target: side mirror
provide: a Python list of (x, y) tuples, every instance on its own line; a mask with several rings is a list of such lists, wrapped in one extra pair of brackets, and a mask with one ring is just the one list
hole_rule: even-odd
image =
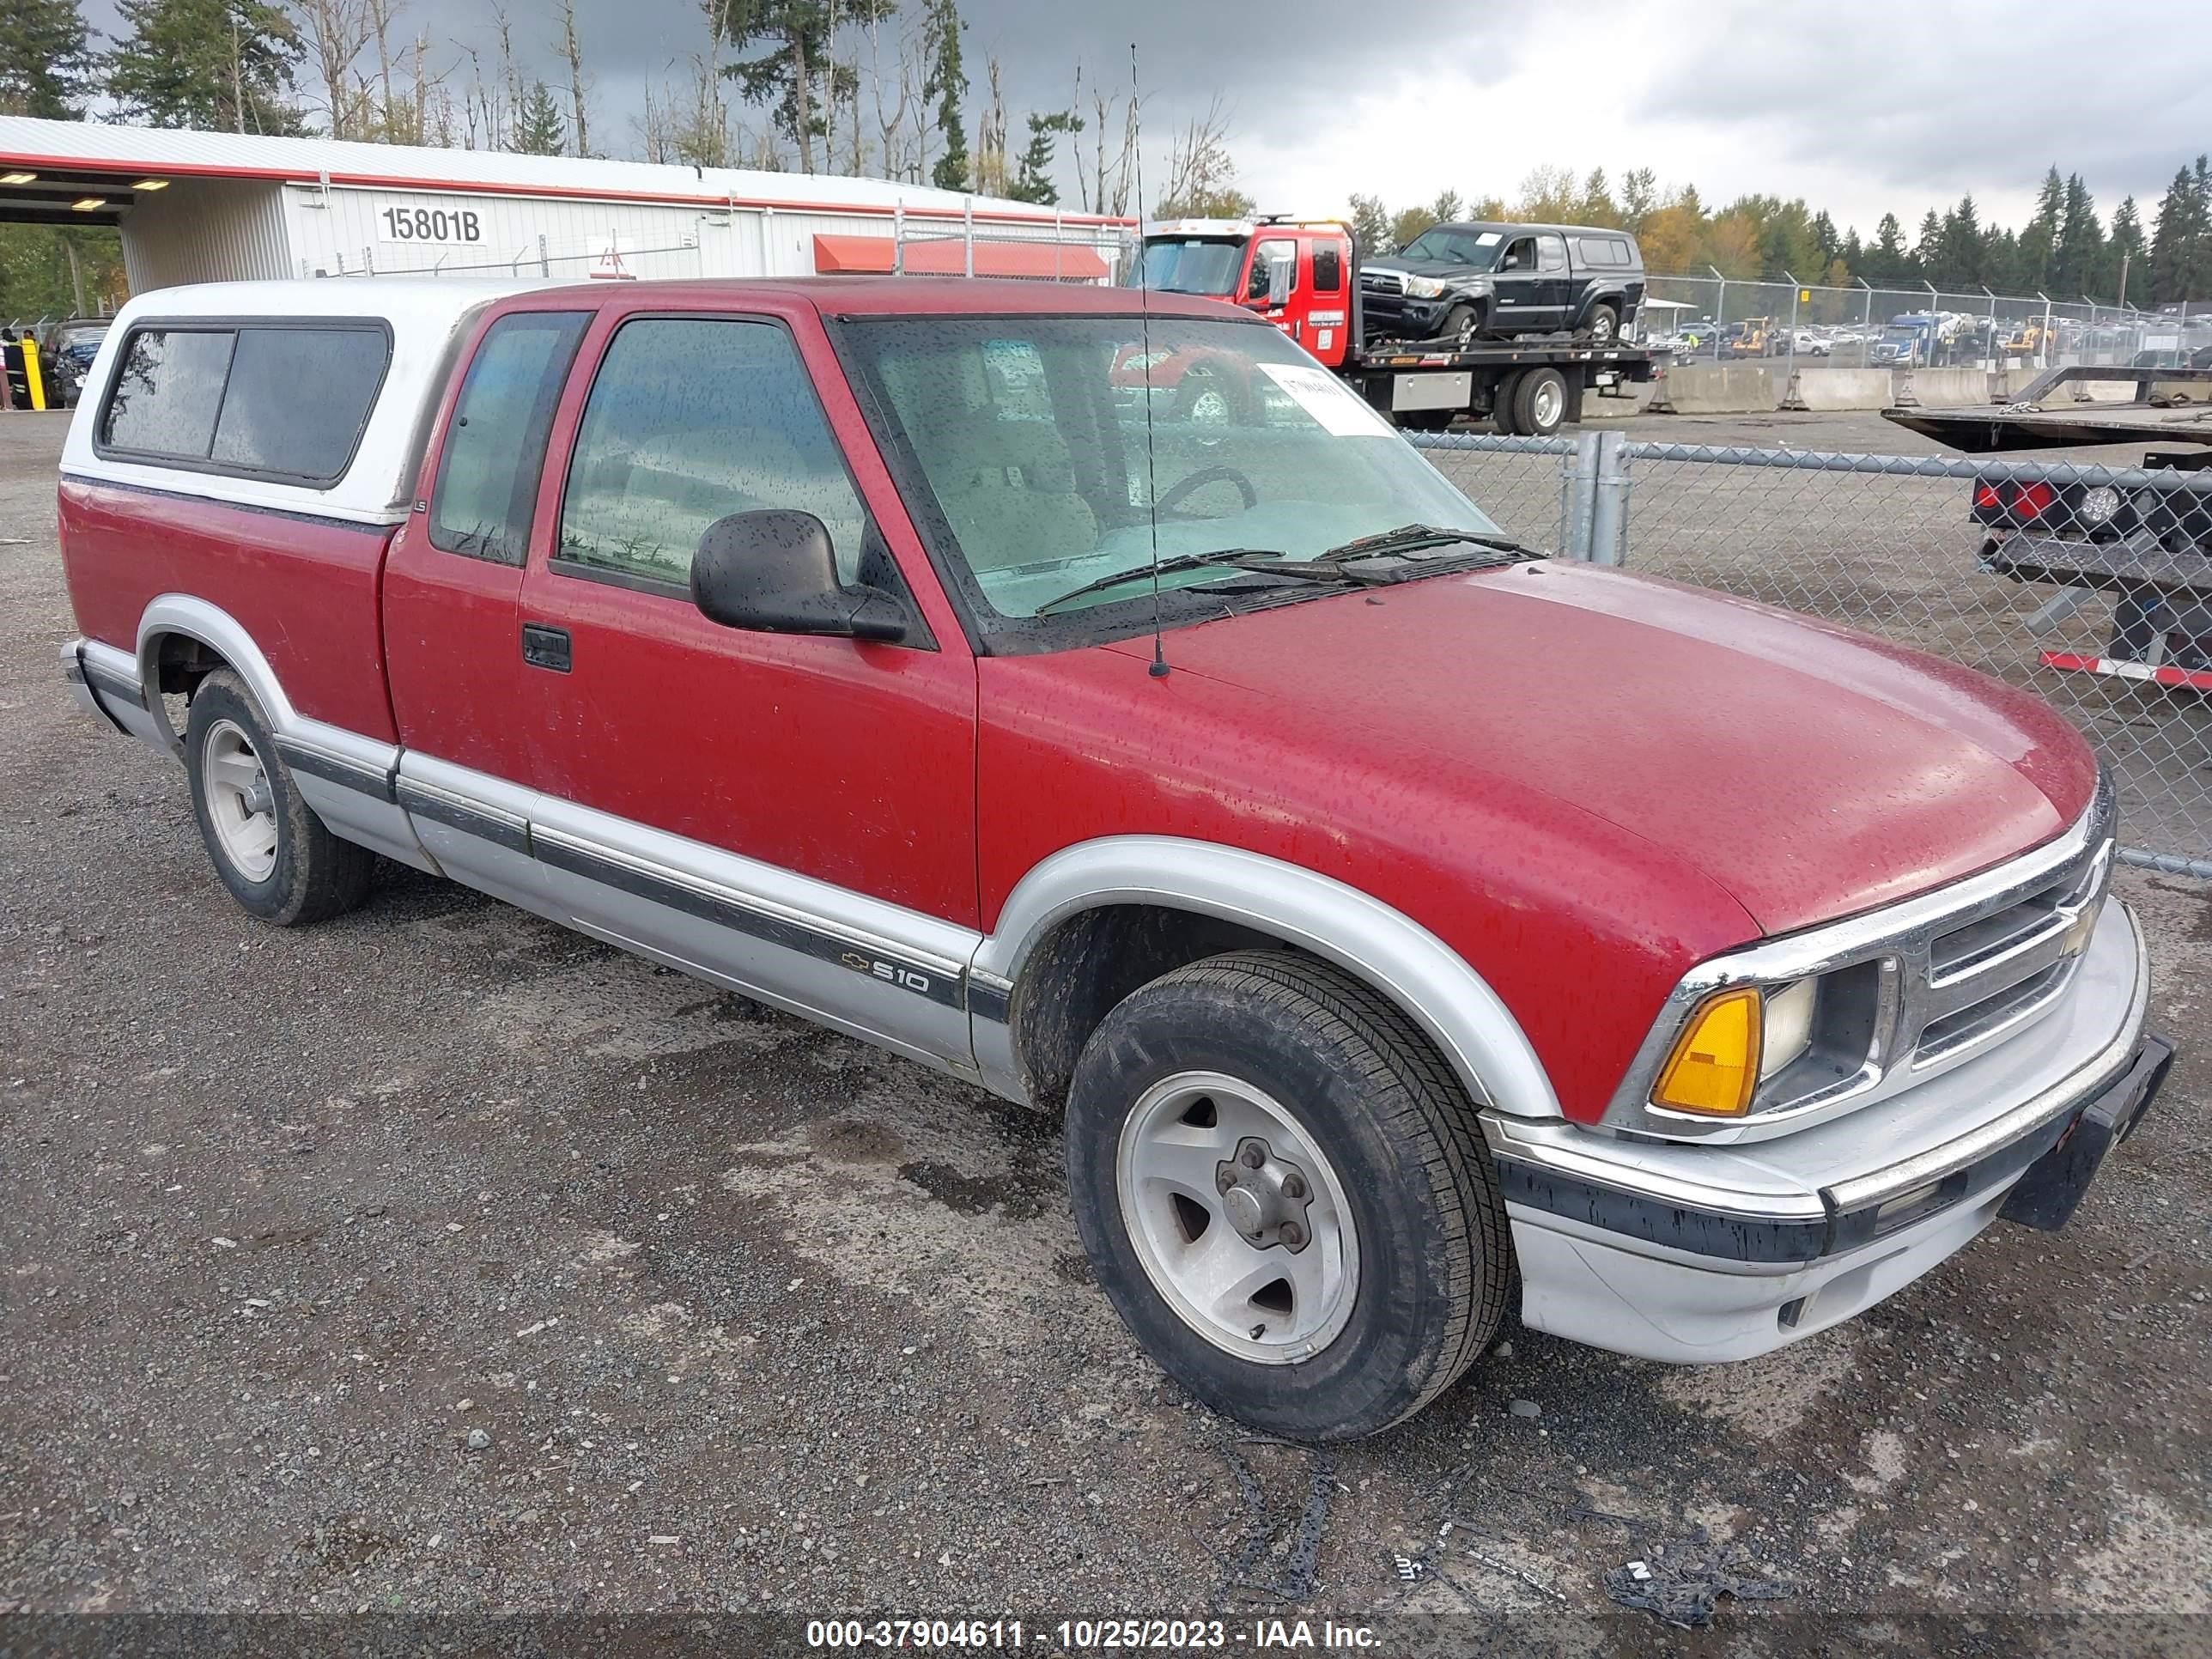
[(906, 638), (909, 623), (902, 602), (878, 588), (843, 586), (838, 580), (830, 538), (822, 521), (811, 513), (771, 508), (729, 515), (712, 523), (702, 534), (690, 565), (690, 589), (695, 604), (706, 617), (723, 626), (764, 632), (836, 636), (895, 642)]
[(1271, 307), (1283, 306), (1288, 300), (1291, 287), (1293, 266), (1289, 261), (1269, 263), (1267, 301)]

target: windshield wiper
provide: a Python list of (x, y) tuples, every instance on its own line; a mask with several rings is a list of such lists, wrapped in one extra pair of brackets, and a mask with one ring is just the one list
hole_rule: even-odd
[(1329, 549), (1319, 555), (1316, 562), (1337, 562), (1402, 554), (1418, 548), (1447, 543), (1468, 544), (1522, 557), (1540, 557), (1541, 554), (1508, 537), (1417, 522), (1358, 538)]
[(1285, 556), (1279, 550), (1237, 547), (1183, 554), (1105, 574), (1047, 600), (1035, 608), (1035, 614), (1041, 616), (1067, 602), (1128, 582), (1210, 566), (1229, 566), (1264, 572), (1276, 570)]

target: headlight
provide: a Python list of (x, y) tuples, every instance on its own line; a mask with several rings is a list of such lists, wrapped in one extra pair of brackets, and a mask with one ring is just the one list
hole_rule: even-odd
[(2111, 520), (2121, 505), (2120, 493), (2111, 485), (2092, 487), (2082, 493), (2076, 504), (2077, 515), (2087, 525), (2100, 525)]
[(1742, 1116), (1749, 1110), (1759, 1085), (1802, 1057), (1810, 1048), (1817, 997), (1817, 980), (1807, 978), (1774, 988), (1738, 987), (1714, 994), (1694, 1009), (1668, 1057), (1652, 1094), (1653, 1103), (1662, 1108), (1717, 1116)]
[(1409, 275), (1406, 280), (1406, 291), (1413, 296), (1427, 299), (1440, 297), (1445, 291), (1445, 284), (1439, 280)]
[(1802, 1057), (1811, 1046), (1818, 981), (1808, 977), (1769, 991), (1765, 995), (1759, 1078), (1763, 1083)]

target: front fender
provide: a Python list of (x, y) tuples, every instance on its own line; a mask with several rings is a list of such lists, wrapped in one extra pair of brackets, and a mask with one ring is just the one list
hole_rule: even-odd
[[(1431, 1038), (1476, 1103), (1516, 1116), (1555, 1118), (1563, 1115), (1547, 1076), (1516, 1018), (1484, 980), (1444, 942), (1410, 917), (1345, 883), (1286, 862), (1228, 846), (1171, 837), (1134, 836), (1102, 838), (1062, 849), (1037, 864), (1016, 885), (973, 959), (974, 974), (1011, 988), (1018, 981), (1031, 954), (1055, 923), (1079, 911), (1120, 903), (1161, 905), (1238, 922), (1337, 963), (1390, 996)], [(977, 1023), (977, 1057), (994, 1087), (1020, 1094), (1009, 1028)]]

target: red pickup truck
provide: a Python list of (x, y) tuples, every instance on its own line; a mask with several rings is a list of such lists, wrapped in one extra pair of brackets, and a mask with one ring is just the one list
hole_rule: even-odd
[[(1365, 1434), (1419, 1409), (1478, 1357), (1513, 1301), (1528, 1325), (1628, 1353), (1689, 1362), (1752, 1356), (1851, 1316), (1951, 1255), (1997, 1217), (2056, 1227), (2155, 1093), (2172, 1051), (2146, 1030), (2147, 955), (2111, 877), (2113, 798), (2083, 742), (2043, 703), (1958, 667), (1769, 608), (1523, 550), (1279, 330), (1213, 301), (1103, 289), (905, 279), (520, 288), (392, 282), (213, 286), (140, 296), (107, 334), (65, 447), (58, 512), (78, 638), (63, 666), (86, 707), (180, 760), (216, 873), (252, 915), (289, 926), (363, 903), (377, 856), (429, 871), (1063, 1117), (1073, 1208), (1103, 1288), (1159, 1364), (1222, 1412), (1301, 1439)], [(1239, 424), (1184, 420), (1128, 367), (1197, 351), (1234, 361), (1261, 395)]]

